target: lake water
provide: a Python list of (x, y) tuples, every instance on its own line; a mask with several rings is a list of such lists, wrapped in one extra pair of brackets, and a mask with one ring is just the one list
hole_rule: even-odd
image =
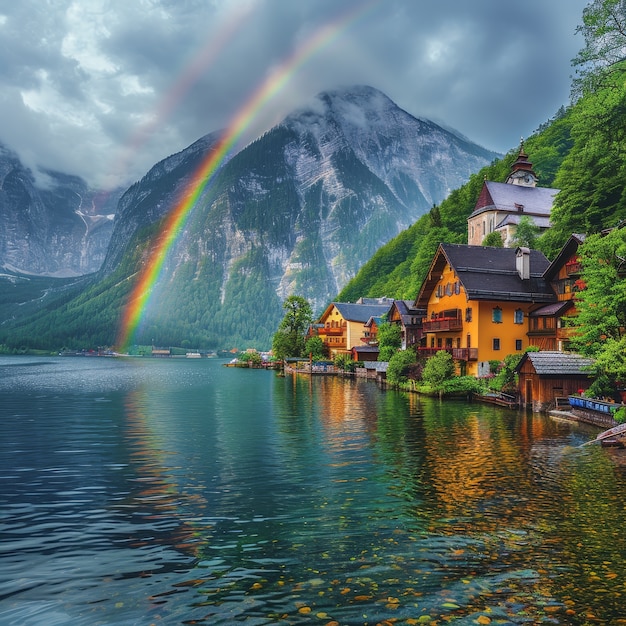
[(328, 377), (279, 377), (273, 372), (226, 368), (218, 360), (5, 357), (0, 359), (0, 624), (38, 625), (259, 624), (551, 624), (626, 623), (626, 472), (610, 450), (580, 444), (596, 436), (596, 429), (545, 417), (463, 402), (445, 402), (379, 389), (375, 383)]

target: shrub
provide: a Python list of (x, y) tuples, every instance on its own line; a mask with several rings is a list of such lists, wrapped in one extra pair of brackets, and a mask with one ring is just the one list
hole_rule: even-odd
[(422, 381), (432, 386), (436, 389), (441, 389), (444, 382), (454, 377), (455, 371), (454, 362), (451, 355), (447, 351), (440, 350), (433, 356), (427, 359), (422, 372)]
[(392, 384), (398, 384), (407, 381), (410, 368), (416, 363), (416, 355), (414, 349), (410, 348), (406, 350), (397, 352), (389, 360), (387, 371), (387, 381)]

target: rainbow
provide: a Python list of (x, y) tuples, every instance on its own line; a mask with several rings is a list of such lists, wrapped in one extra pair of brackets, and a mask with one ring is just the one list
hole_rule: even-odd
[(370, 0), (343, 14), (336, 20), (323, 26), (317, 30), (289, 57), (278, 66), (261, 84), (235, 115), (224, 133), (194, 173), (189, 185), (190, 193), (183, 193), (167, 216), (155, 248), (150, 252), (150, 261), (140, 273), (123, 313), (116, 344), (120, 351), (125, 352), (132, 342), (153, 291), (162, 271), (167, 255), (185, 226), (187, 220), (200, 196), (235, 144), (266, 103), (282, 89), (303, 64), (322, 48), (330, 43), (359, 18), (369, 11), (380, 0)]

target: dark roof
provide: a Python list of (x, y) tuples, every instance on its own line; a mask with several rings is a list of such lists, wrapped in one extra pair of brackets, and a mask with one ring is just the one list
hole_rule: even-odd
[(455, 244), (440, 244), (427, 277), (422, 285), (414, 306), (426, 306), (429, 298), (439, 279), (446, 261), (452, 266), (469, 299), (474, 300), (493, 300), (521, 302), (541, 302), (548, 303), (554, 301), (556, 297), (547, 282), (541, 277), (550, 262), (540, 251), (530, 249), (530, 278), (523, 281), (516, 268), (517, 249), (513, 248), (501, 248)]
[(485, 211), (499, 210), (516, 213), (549, 217), (552, 208), (554, 197), (559, 191), (558, 189), (539, 187), (533, 187), (490, 181), (484, 181), (493, 203), (474, 210), (470, 217), (477, 215)]
[(392, 302), (385, 304), (367, 304), (345, 303), (334, 302), (333, 304), (344, 318), (349, 321), (363, 322), (364, 323), (368, 321), (370, 317), (380, 317), (387, 313), (391, 306)]
[(524, 213), (517, 213), (513, 214), (511, 213), (506, 215), (495, 227), (497, 229), (510, 224), (518, 225), (522, 217), (527, 216), (534, 225), (540, 228), (546, 229), (550, 227), (550, 219), (546, 216), (535, 216)]
[[(415, 325), (415, 326), (421, 325), (422, 318), (426, 316), (426, 309), (422, 308), (415, 308), (413, 300), (394, 300), (394, 305), (400, 315), (402, 322), (405, 326)], [(412, 319), (418, 317), (419, 319), (416, 324), (413, 324)]]
[(529, 317), (553, 316), (561, 313), (573, 306), (573, 302), (570, 300), (566, 300), (549, 304), (541, 307), (529, 313)]
[(388, 362), (384, 361), (370, 361), (363, 364), (365, 369), (372, 369), (378, 372), (387, 372)]
[(382, 323), (382, 316), (371, 316), (367, 321), (364, 326), (372, 326), (372, 324), (376, 324), (376, 326), (380, 326)]
[(358, 353), (378, 353), (379, 351), (379, 347), (377, 346), (363, 345), (359, 345), (357, 346), (353, 346), (352, 349)]
[(561, 267), (573, 256), (577, 253), (578, 248), (585, 240), (585, 235), (573, 233), (561, 249), (556, 257), (549, 266), (544, 273), (544, 277), (547, 281), (553, 279), (558, 273)]
[(541, 375), (578, 376), (589, 376), (590, 372), (587, 368), (593, 363), (592, 359), (586, 358), (578, 354), (553, 351), (541, 351), (537, 352), (526, 352), (515, 369), (516, 372), (519, 372), (524, 362), (530, 360), (537, 374)]

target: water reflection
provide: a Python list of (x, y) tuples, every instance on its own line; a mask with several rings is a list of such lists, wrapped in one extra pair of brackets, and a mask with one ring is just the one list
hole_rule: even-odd
[(481, 623), (540, 624), (619, 623), (626, 572), (624, 554), (624, 472), (603, 449), (578, 446), (596, 434), (570, 423), (465, 403), (445, 403), (409, 394), (381, 392), (374, 383), (329, 377), (280, 378), (269, 372), (232, 370), (204, 361), (183, 362), (54, 360), (36, 363), (18, 359), (0, 363), (0, 512), (3, 534), (0, 540), (0, 623), (41, 624), (230, 623), (349, 624)]

